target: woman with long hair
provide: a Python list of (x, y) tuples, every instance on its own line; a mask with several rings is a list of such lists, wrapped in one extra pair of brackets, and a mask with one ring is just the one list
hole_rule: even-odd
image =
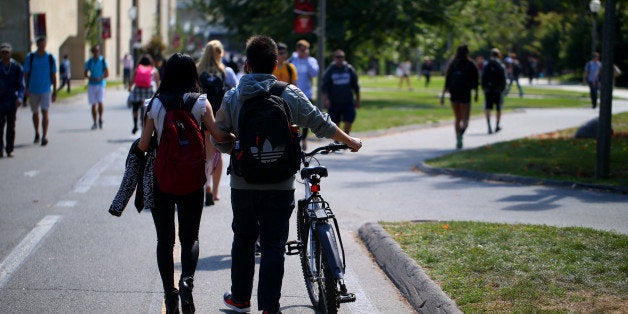
[[(181, 308), (184, 313), (193, 313), (195, 309), (192, 296), (193, 280), (199, 256), (199, 245), (198, 241), (199, 229), (203, 207), (203, 183), (199, 185), (197, 190), (185, 195), (174, 195), (159, 190), (160, 182), (156, 182), (154, 194), (154, 207), (151, 211), (157, 234), (157, 262), (164, 290), (166, 313), (178, 313), (179, 297), (181, 301)], [(187, 102), (193, 94), (200, 92), (198, 77), (194, 60), (188, 55), (178, 53), (170, 57), (166, 63), (163, 79), (154, 97), (147, 101), (146, 119), (138, 147), (143, 151), (151, 149), (151, 138), (155, 132), (158, 146), (160, 141), (167, 109)], [(201, 94), (196, 100), (190, 112), (200, 128), (202, 124), (218, 141), (226, 141), (233, 140), (234, 136), (219, 129), (215, 122), (211, 104), (207, 100), (205, 95)], [(175, 240), (175, 204), (179, 225), (179, 239), (181, 246), (181, 276), (177, 290), (174, 281), (174, 270), (173, 251)]]
[[(206, 45), (202, 55), (198, 62), (197, 67), (201, 82), (201, 87), (206, 94), (211, 104), (215, 114), (220, 107), (225, 91), (236, 86), (238, 82), (235, 72), (229, 67), (225, 67), (222, 61), (224, 54), (223, 46), (221, 42), (217, 40), (211, 40)], [(206, 168), (208, 181), (205, 188), (205, 206), (213, 205), (215, 201), (219, 200), (219, 185), (222, 173), (223, 165), (221, 153), (209, 142), (209, 136), (205, 136), (207, 140), (206, 145), (208, 160)], [(219, 85), (217, 88), (212, 88), (212, 83), (207, 81), (212, 81)]]
[(467, 128), (470, 114), (471, 104), (471, 90), (475, 88), (475, 102), (478, 102), (478, 94), (479, 76), (478, 71), (474, 63), (469, 57), (469, 51), (467, 45), (460, 45), (457, 49), (455, 56), (447, 69), (445, 85), (440, 99), (441, 105), (444, 105), (445, 92), (449, 92), (451, 105), (455, 116), (455, 122), (454, 126), (456, 135), (456, 148), (461, 149), (463, 145), (462, 140), (463, 135)]

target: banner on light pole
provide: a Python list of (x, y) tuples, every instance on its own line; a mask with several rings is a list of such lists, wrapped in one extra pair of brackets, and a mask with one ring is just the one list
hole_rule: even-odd
[(294, 8), (295, 18), (293, 32), (299, 34), (305, 34), (314, 32), (315, 10), (315, 6), (312, 0), (294, 0)]

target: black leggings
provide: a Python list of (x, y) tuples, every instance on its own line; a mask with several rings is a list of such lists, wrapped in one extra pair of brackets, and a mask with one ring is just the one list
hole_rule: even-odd
[(183, 196), (177, 196), (165, 194), (155, 190), (155, 208), (151, 211), (157, 234), (157, 262), (165, 294), (175, 289), (174, 280), (174, 270), (173, 251), (175, 240), (175, 225), (174, 216), (176, 203), (179, 226), (179, 240), (181, 244), (181, 256), (182, 278), (187, 277), (194, 276), (199, 256), (199, 248), (198, 237), (204, 198), (203, 189), (199, 189), (191, 194)]

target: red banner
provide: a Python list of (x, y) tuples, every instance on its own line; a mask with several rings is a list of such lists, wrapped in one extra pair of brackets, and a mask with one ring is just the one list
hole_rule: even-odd
[(108, 17), (104, 17), (100, 20), (102, 20), (102, 39), (107, 39), (111, 38), (111, 19)]
[(38, 14), (33, 14), (33, 23), (34, 37), (37, 38), (41, 36), (46, 36), (46, 17), (45, 13), (40, 13)]
[(313, 33), (314, 27), (315, 6), (312, 0), (294, 0), (294, 11), (296, 15), (295, 18), (293, 32), (299, 34)]

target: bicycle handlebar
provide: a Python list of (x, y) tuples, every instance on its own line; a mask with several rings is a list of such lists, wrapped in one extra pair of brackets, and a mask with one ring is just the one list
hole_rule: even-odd
[(339, 144), (333, 143), (328, 145), (320, 147), (319, 147), (310, 152), (306, 153), (307, 152), (303, 152), (303, 156), (306, 157), (311, 157), (317, 154), (327, 154), (331, 152), (333, 152), (344, 149), (349, 149), (349, 146), (345, 144)]

